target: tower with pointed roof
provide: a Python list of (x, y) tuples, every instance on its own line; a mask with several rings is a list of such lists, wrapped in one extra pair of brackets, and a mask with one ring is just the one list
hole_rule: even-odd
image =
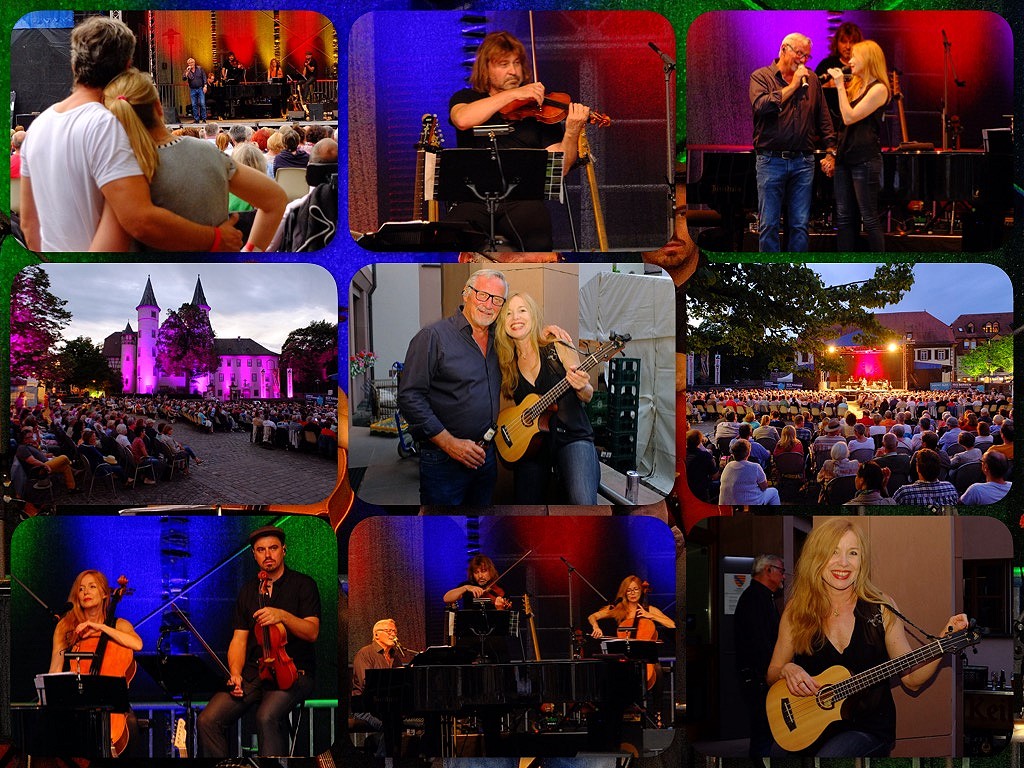
[(122, 381), (122, 392), (135, 392), (136, 378), (137, 337), (129, 322), (120, 335), (120, 369)]
[(141, 394), (154, 394), (157, 389), (157, 363), (156, 356), (160, 309), (155, 297), (150, 277), (147, 275), (147, 281), (141, 301), (136, 308), (138, 315), (138, 336), (136, 366), (136, 385), (134, 392)]

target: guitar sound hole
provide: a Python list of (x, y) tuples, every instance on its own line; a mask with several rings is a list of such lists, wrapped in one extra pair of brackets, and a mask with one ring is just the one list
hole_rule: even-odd
[(826, 710), (834, 709), (835, 703), (832, 686), (825, 686), (818, 691), (816, 695), (816, 700), (819, 707)]

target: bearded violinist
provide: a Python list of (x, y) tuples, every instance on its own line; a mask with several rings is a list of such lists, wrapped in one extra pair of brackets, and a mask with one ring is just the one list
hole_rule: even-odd
[[(485, 555), (476, 555), (469, 561), (466, 581), (446, 592), (443, 598), (445, 603), (454, 603), (462, 598), (463, 609), (472, 609), (475, 605), (484, 609), (509, 610), (513, 604), (505, 596), (505, 592), (497, 582), (499, 574), (491, 558)], [(456, 645), (482, 650), (483, 660), (488, 662), (505, 663), (511, 661), (509, 638), (501, 636), (488, 636), (481, 645), (480, 640), (474, 637), (461, 637), (457, 640)]]
[[(227, 653), (230, 678), (227, 682), (228, 691), (216, 692), (197, 720), (201, 757), (227, 757), (226, 727), (255, 706), (259, 756), (284, 756), (288, 754), (288, 713), (314, 692), (315, 645), (320, 629), (320, 598), (316, 583), (311, 577), (285, 567), (285, 531), (273, 526), (266, 526), (251, 532), (249, 539), (255, 561), (265, 579), (256, 578), (244, 584), (237, 598), (233, 622), (233, 634)], [(267, 648), (276, 660), (274, 664), (264, 662)]]
[[(135, 664), (131, 654), (142, 650), (143, 642), (131, 623), (122, 618), (116, 618), (112, 625), (107, 624), (112, 594), (104, 573), (92, 569), (79, 572), (67, 597), (72, 608), (60, 618), (53, 635), (49, 673), (68, 671), (88, 673), (94, 661), (65, 659), (65, 654), (70, 651), (99, 653), (97, 642), (106, 635), (107, 641), (100, 663), (100, 674), (123, 675), (130, 681), (134, 673)], [(118, 727), (112, 714), (112, 736), (115, 741), (115, 753), (126, 746), (121, 740), (127, 736), (127, 744), (134, 753), (141, 745), (134, 715), (129, 712), (121, 721), (122, 725)], [(138, 755), (145, 755), (144, 748)]]
[[(523, 44), (509, 32), (494, 32), (485, 37), (477, 51), (470, 79), (471, 87), (456, 92), (449, 101), (449, 121), (457, 130), (457, 146), (462, 147), (491, 147), (489, 136), (473, 136), (472, 129), (480, 125), (509, 124), (500, 110), (519, 100), (544, 101), (545, 89), (542, 83), (534, 81)], [(559, 124), (545, 124), (531, 117), (515, 121), (513, 132), (496, 138), (498, 148), (532, 148), (564, 153), (563, 176), (569, 171), (577, 160), (579, 135), (590, 114), (589, 107), (572, 102), (568, 107), (564, 129)], [(553, 250), (551, 217), (543, 201), (504, 201), (499, 204), (495, 232), (508, 239), (514, 251), (540, 252)], [(458, 202), (443, 218), (454, 221), (466, 221), (482, 232), (489, 231), (489, 219), (483, 202)]]

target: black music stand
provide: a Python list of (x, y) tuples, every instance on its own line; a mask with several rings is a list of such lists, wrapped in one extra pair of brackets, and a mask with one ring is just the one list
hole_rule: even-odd
[(221, 673), (214, 669), (201, 658), (194, 654), (165, 655), (166, 654), (136, 654), (135, 658), (142, 667), (172, 699), (180, 698), (186, 711), (186, 727), (190, 754), (197, 755), (197, 747), (195, 724), (196, 715), (193, 703), (196, 694), (212, 694), (225, 688), (225, 682)]
[(465, 148), (445, 149), (437, 153), (437, 197), (448, 202), (483, 202), (487, 209), (489, 220), (489, 253), (499, 249), (495, 236), (495, 221), (498, 203), (505, 201), (525, 201), (560, 200), (562, 190), (561, 163), (553, 161), (562, 153), (550, 153), (545, 149), (530, 149), (524, 148), (500, 149), (494, 148)]
[(492, 637), (496, 638), (507, 637), (511, 634), (511, 611), (505, 610), (497, 610), (492, 608), (483, 610), (477, 609), (464, 609), (455, 611), (455, 635), (457, 639), (479, 640), (480, 648), (479, 654), (482, 659), (488, 656), (485, 646), (488, 639)]
[(111, 712), (126, 713), (130, 711), (127, 680), (122, 676), (97, 675), (72, 673), (56, 673), (36, 676), (41, 705), (34, 735), (28, 741), (28, 753), (37, 756), (51, 756), (112, 757), (110, 721)]

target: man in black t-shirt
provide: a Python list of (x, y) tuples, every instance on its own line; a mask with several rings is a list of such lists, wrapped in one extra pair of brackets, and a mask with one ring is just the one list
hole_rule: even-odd
[[(257, 707), (256, 716), (259, 756), (288, 756), (288, 713), (313, 693), (316, 654), (315, 644), (320, 628), (320, 598), (315, 581), (311, 577), (285, 568), (285, 532), (279, 528), (266, 526), (251, 533), (249, 539), (255, 561), (268, 582), (268, 594), (261, 594), (261, 578), (246, 582), (238, 595), (232, 624), (233, 634), (227, 653), (230, 676), (226, 686), (231, 690), (217, 692), (199, 716), (197, 726), (202, 757), (227, 757), (226, 728), (252, 707)], [(275, 633), (283, 629), (287, 639), (287, 652), (294, 662), (296, 674), (287, 686), (284, 672), (277, 672), (277, 678), (261, 678), (259, 664), (262, 657), (261, 631)]]
[[(522, 43), (508, 32), (495, 32), (486, 36), (477, 51), (470, 81), (471, 87), (457, 92), (451, 97), (449, 119), (457, 131), (457, 143), (460, 148), (491, 147), (489, 136), (473, 136), (473, 128), (483, 125), (502, 125), (510, 123), (499, 111), (513, 102), (521, 100), (542, 104), (545, 93), (543, 83), (534, 82)], [(564, 127), (542, 123), (531, 117), (514, 122), (513, 132), (496, 137), (497, 148), (541, 148), (564, 153), (563, 177), (577, 160), (580, 133), (589, 116), (589, 107), (572, 102), (569, 107)], [(516, 201), (499, 203), (495, 233), (506, 238), (514, 250), (525, 252), (544, 252), (553, 250), (550, 216), (542, 201)], [(485, 204), (478, 202), (464, 202), (455, 204), (445, 217), (446, 221), (468, 221), (481, 233), (490, 230)]]

